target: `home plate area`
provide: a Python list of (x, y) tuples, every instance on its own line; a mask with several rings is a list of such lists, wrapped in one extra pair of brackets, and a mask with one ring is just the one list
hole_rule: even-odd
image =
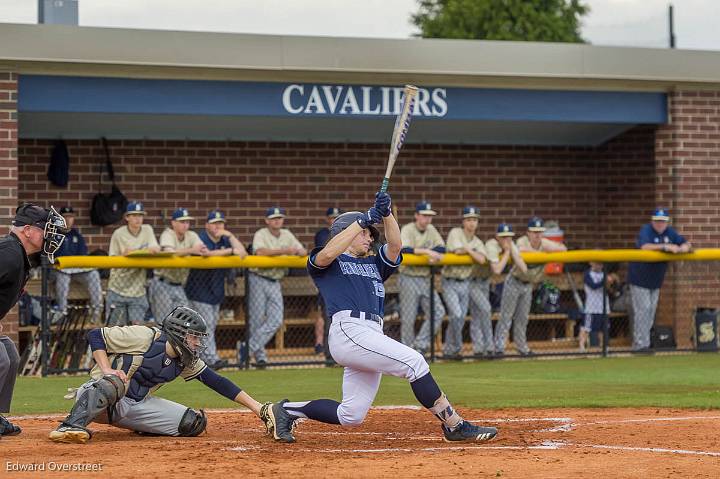
[[(209, 410), (208, 433), (196, 438), (149, 437), (102, 425), (93, 425), (94, 437), (87, 445), (54, 444), (47, 439), (47, 433), (57, 425), (60, 416), (19, 417), (15, 420), (23, 429), (21, 436), (2, 438), (3, 470), (19, 477), (43, 474), (8, 469), (10, 464), (55, 463), (97, 463), (102, 465), (102, 473), (115, 477), (146, 478), (181, 472), (198, 477), (217, 477), (220, 473), (232, 477), (378, 477), (392, 475), (399, 477), (443, 477), (476, 476), (536, 478), (545, 477), (674, 477), (681, 473), (686, 477), (717, 477), (720, 469), (720, 412), (671, 409), (542, 409), (460, 410), (468, 419), (500, 428), (498, 437), (490, 443), (447, 443), (443, 441), (438, 421), (426, 411), (413, 407), (373, 408), (363, 426), (349, 429), (302, 420), (296, 430), (297, 443), (292, 444), (275, 443), (265, 433), (260, 421), (252, 414), (236, 410)], [(99, 472), (55, 471), (52, 477), (74, 477), (91, 476)]]

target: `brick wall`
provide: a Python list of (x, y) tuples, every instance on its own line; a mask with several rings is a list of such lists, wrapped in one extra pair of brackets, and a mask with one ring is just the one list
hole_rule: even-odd
[(598, 243), (604, 248), (622, 248), (633, 247), (640, 226), (648, 221), (655, 202), (654, 128), (642, 127), (630, 131), (606, 144), (601, 150), (597, 170), (597, 188), (598, 202), (597, 207)]
[[(670, 123), (658, 130), (655, 143), (657, 167), (656, 182), (656, 196), (658, 204), (666, 205), (670, 208), (674, 223), (679, 231), (691, 241), (696, 248), (718, 247), (718, 239), (720, 231), (720, 91), (678, 91), (669, 96)], [(692, 344), (691, 339), (694, 325), (692, 318), (696, 307), (701, 306), (720, 308), (720, 263), (672, 263), (661, 299), (659, 321), (674, 326), (679, 345), (687, 347)]]
[[(411, 221), (415, 202), (426, 198), (440, 214), (434, 221), (443, 235), (459, 222), (459, 210), (468, 203), (481, 207), (480, 236), (489, 238), (500, 221), (512, 222), (521, 233), (528, 218), (535, 214), (559, 221), (569, 243), (575, 247), (608, 246), (630, 246), (640, 224), (644, 222), (654, 202), (653, 128), (637, 128), (600, 148), (498, 147), (445, 145), (406, 145), (394, 171), (390, 189), (402, 223)], [(147, 220), (158, 232), (173, 209), (182, 205), (199, 217), (218, 206), (229, 215), (228, 225), (244, 243), (249, 243), (255, 230), (264, 225), (262, 218), (266, 207), (276, 204), (289, 208), (286, 224), (309, 246), (326, 208), (335, 204), (346, 210), (369, 207), (386, 166), (387, 144), (325, 144), (242, 142), (156, 141), (110, 141), (110, 147), (119, 187), (130, 200), (142, 200), (149, 212)], [(93, 195), (98, 191), (98, 173), (104, 157), (100, 141), (68, 141), (71, 163), (70, 186), (65, 190), (50, 185), (45, 177), (52, 142), (44, 140), (20, 140), (20, 199), (60, 205), (70, 202), (79, 212), (77, 224), (89, 240), (90, 247), (107, 249), (114, 226), (99, 228), (90, 225), (88, 209)], [(195, 226), (203, 226), (200, 218)]]
[[(0, 235), (6, 235), (17, 204), (18, 186), (17, 137), (17, 75), (9, 72), (0, 72)], [(2, 321), (3, 332), (17, 342), (17, 327), (18, 321), (16, 309), (13, 309)]]

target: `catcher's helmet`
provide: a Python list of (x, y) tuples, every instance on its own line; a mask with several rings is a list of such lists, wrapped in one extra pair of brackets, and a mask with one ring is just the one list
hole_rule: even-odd
[[(330, 227), (330, 238), (334, 237), (359, 219), (365, 216), (363, 213), (356, 211), (350, 211), (337, 216)], [(379, 241), (380, 235), (379, 231), (373, 226), (369, 226), (369, 230), (372, 236), (374, 242)]]
[[(206, 322), (200, 314), (193, 309), (183, 306), (178, 306), (169, 313), (164, 319), (162, 324), (162, 328), (171, 344), (180, 355), (180, 361), (186, 366), (192, 367), (198, 359), (201, 353), (205, 348), (208, 335)], [(188, 341), (189, 336), (194, 338)]]

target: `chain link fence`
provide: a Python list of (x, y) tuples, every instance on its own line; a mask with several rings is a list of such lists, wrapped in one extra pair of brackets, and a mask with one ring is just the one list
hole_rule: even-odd
[[(660, 349), (717, 349), (717, 284), (720, 279), (719, 261), (693, 261), (672, 263), (663, 287), (653, 290), (630, 285), (627, 262), (609, 262), (600, 256), (593, 262), (528, 262), (529, 267), (544, 269), (537, 283), (525, 283), (507, 271), (489, 278), (454, 279), (444, 276), (440, 266), (417, 266), (392, 276), (386, 283), (384, 330), (387, 335), (423, 353), (430, 360), (475, 360), (554, 355), (595, 355), (622, 352), (649, 352)], [(141, 325), (160, 326), (163, 318), (174, 307), (183, 304), (198, 310), (207, 321), (212, 340), (203, 358), (212, 368), (259, 368), (302, 365), (318, 367), (335, 364), (326, 346), (329, 323), (318, 292), (299, 259), (284, 264), (282, 258), (264, 258), (274, 266), (292, 266), (281, 280), (263, 275), (264, 268), (215, 267), (207, 269), (191, 264), (184, 275), (158, 275), (162, 268), (97, 268), (98, 263), (108, 267), (112, 258), (96, 258), (82, 270), (65, 269), (58, 272), (46, 266), (40, 279), (32, 283), (21, 307), (21, 330), (24, 334), (21, 374), (62, 373), (87, 370), (93, 361), (85, 338), (88, 329), (105, 326)], [(678, 342), (677, 334), (689, 334)], [(704, 327), (695, 319), (704, 318)], [(98, 286), (89, 276), (97, 276)]]

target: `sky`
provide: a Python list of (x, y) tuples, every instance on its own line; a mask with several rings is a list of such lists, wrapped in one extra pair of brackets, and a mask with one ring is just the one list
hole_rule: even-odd
[[(79, 24), (85, 26), (160, 29), (268, 34), (396, 38), (407, 38), (416, 33), (416, 29), (410, 22), (410, 15), (417, 10), (417, 0), (79, 0)], [(631, 46), (663, 48), (668, 47), (668, 0), (583, 0), (592, 10), (584, 19), (581, 34), (589, 42), (596, 45)], [(720, 37), (717, 24), (720, 17), (720, 0), (674, 0), (676, 47), (687, 49), (720, 50)], [(0, 0), (0, 22), (17, 23), (37, 23), (37, 0)]]

